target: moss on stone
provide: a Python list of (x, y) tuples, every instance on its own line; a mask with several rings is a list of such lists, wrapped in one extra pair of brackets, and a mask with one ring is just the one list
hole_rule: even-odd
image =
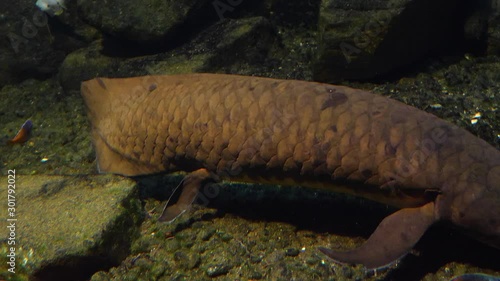
[[(140, 202), (135, 198), (136, 192), (135, 185), (131, 180), (110, 176), (26, 176), (18, 174), (16, 178), (16, 243), (17, 263), (20, 273), (24, 273), (30, 276), (47, 274), (55, 278), (62, 273), (61, 267), (75, 267), (84, 269), (93, 257), (100, 257), (103, 268), (120, 261), (128, 255), (131, 240), (138, 235), (137, 226), (142, 219), (142, 210)], [(5, 255), (2, 255), (1, 272), (6, 270)], [(5, 207), (0, 212), (1, 217), (7, 217)], [(5, 230), (7, 222), (2, 219), (0, 226)], [(1, 177), (1, 182), (7, 182), (7, 177)], [(0, 239), (5, 241), (5, 235)]]

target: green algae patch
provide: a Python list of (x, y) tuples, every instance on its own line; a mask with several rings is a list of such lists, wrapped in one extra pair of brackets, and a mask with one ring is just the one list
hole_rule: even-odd
[[(5, 242), (0, 247), (0, 272), (7, 272), (9, 267), (6, 253), (11, 252), (10, 246), (15, 248), (15, 274), (7, 273), (0, 273), (0, 277), (9, 280), (24, 280), (35, 277), (41, 280), (65, 280), (69, 277), (82, 280), (98, 270), (108, 268), (118, 263), (128, 255), (131, 242), (138, 234), (138, 227), (142, 219), (142, 206), (136, 195), (137, 191), (135, 183), (129, 179), (113, 176), (33, 176), (17, 175), (15, 182), (15, 210), (9, 209), (4, 205), (0, 212), (1, 219), (0, 224), (0, 240)], [(12, 222), (16, 226), (11, 230), (5, 231)], [(7, 177), (0, 177), (1, 182), (7, 183)], [(16, 244), (8, 245), (8, 241), (14, 240)], [(3, 193), (7, 199), (7, 190), (3, 189)], [(4, 218), (16, 219), (16, 221), (8, 221)]]
[(82, 81), (89, 80), (97, 76), (107, 76), (113, 73), (117, 69), (121, 59), (118, 58), (108, 57), (101, 54), (102, 50), (102, 41), (96, 41), (85, 48), (79, 49), (67, 55), (61, 65), (58, 76), (62, 86), (66, 90), (78, 90)]
[[(61, 87), (56, 79), (41, 81), (31, 79), (14, 86), (10, 85), (3, 87), (0, 91), (0, 138), (0, 174), (7, 175), (7, 169), (15, 169), (18, 174), (89, 174), (94, 173), (96, 169), (94, 161), (95, 157), (91, 142), (90, 129), (81, 96), (75, 94), (65, 96)], [(7, 140), (13, 138), (21, 126), (28, 118), (32, 121), (33, 127), (30, 139), (22, 145), (9, 146), (5, 144)]]
[(177, 56), (173, 56), (170, 58), (165, 60), (159, 61), (152, 65), (147, 67), (148, 73), (152, 75), (167, 74), (173, 75), (176, 74), (184, 74), (188, 73), (199, 72), (211, 56), (206, 54), (196, 54), (188, 58), (183, 55)]

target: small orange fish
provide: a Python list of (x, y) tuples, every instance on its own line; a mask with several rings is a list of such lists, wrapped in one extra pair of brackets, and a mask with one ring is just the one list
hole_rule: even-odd
[(32, 127), (33, 125), (31, 120), (26, 120), (18, 132), (15, 137), (10, 140), (7, 141), (7, 143), (12, 145), (16, 144), (20, 144), (24, 143), (30, 138)]

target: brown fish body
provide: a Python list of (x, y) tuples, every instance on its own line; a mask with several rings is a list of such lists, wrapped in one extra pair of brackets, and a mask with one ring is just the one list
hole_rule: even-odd
[[(500, 151), (458, 127), (429, 114), (391, 99), (352, 88), (309, 82), (214, 74), (191, 74), (171, 76), (152, 76), (116, 79), (98, 78), (82, 83), (82, 91), (92, 124), (93, 136), (100, 171), (130, 176), (182, 170), (188, 172), (203, 168), (220, 176), (234, 180), (298, 184), (354, 194), (400, 207), (419, 207), (432, 202), (432, 208), (425, 209), (433, 218), (422, 223), (422, 227), (439, 219), (446, 219), (487, 237), (490, 243), (499, 246), (500, 224)], [(370, 267), (370, 262), (363, 262)]]

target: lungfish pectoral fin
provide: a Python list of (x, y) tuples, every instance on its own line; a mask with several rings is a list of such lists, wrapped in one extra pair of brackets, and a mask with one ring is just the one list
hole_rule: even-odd
[[(186, 176), (176, 188), (168, 200), (158, 221), (167, 222), (171, 222), (179, 216), (188, 210), (196, 198), (203, 183), (208, 180), (213, 178), (209, 171), (203, 168), (192, 172)], [(175, 193), (180, 190), (182, 192), (176, 202), (172, 204), (171, 200)]]
[(361, 264), (370, 269), (382, 268), (389, 265), (401, 258), (409, 252), (418, 241), (430, 225), (436, 221), (434, 214), (434, 201), (418, 208), (408, 208), (402, 209), (387, 217), (381, 222), (375, 231), (363, 245), (353, 250), (342, 252), (334, 251), (320, 246), (319, 250), (335, 261), (340, 263)]

